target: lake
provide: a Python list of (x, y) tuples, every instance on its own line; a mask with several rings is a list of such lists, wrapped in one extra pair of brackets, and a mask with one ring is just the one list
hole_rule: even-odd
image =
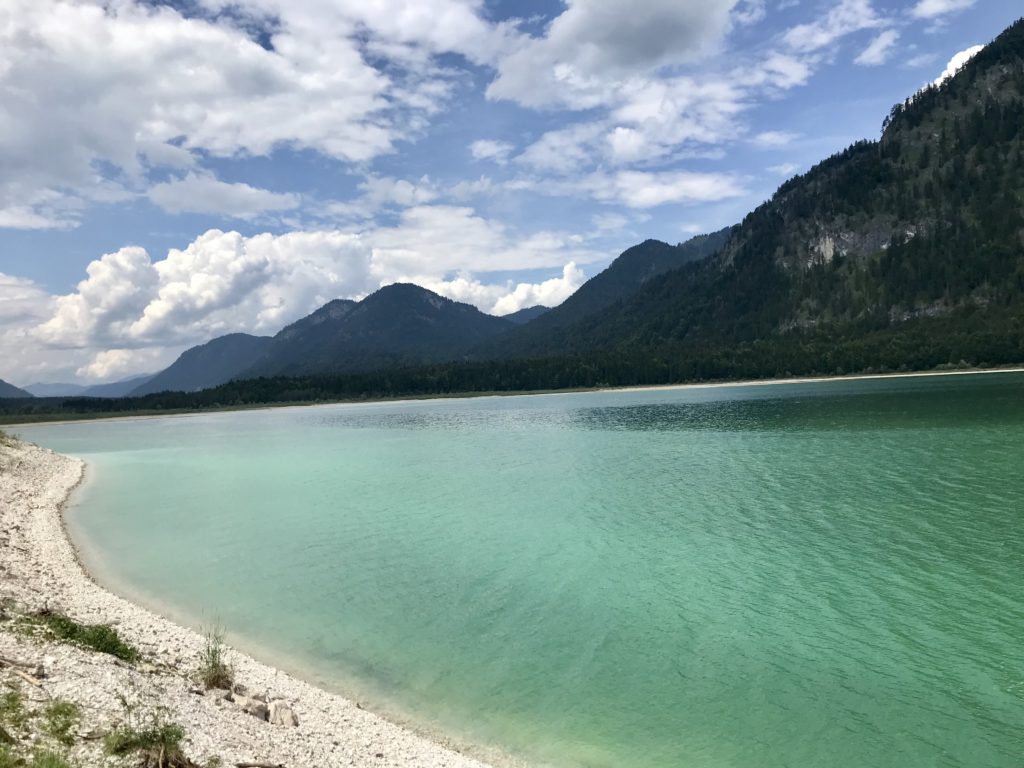
[(221, 622), (238, 645), (381, 712), (540, 764), (576, 767), (1019, 767), (1024, 759), (1024, 374), (993, 374), (325, 406), (18, 428), (12, 431), (47, 447), (87, 459), (89, 479), (67, 514), (72, 533), (94, 573), (117, 590), (194, 625)]

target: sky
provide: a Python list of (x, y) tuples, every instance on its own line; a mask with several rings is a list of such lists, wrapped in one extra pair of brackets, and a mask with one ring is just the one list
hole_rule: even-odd
[(1019, 0), (307, 0), (5, 0), (0, 5), (0, 378), (14, 383), (111, 381), (163, 368), (186, 348), (232, 331), (269, 335), (334, 298), (360, 298), (387, 284), (407, 280), (499, 316), (534, 304), (557, 305), (628, 246), (650, 237), (673, 243), (738, 222), (788, 178), (859, 139), (876, 138), (888, 109), (964, 61), (1022, 14)]

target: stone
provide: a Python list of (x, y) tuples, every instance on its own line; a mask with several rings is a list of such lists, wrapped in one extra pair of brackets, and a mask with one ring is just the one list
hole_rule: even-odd
[(206, 694), (213, 698), (215, 702), (219, 702), (223, 700), (230, 701), (231, 699), (231, 692), (226, 689), (209, 689)]
[(288, 702), (281, 700), (275, 700), (270, 703), (269, 708), (269, 720), (272, 725), (281, 725), (293, 727), (297, 727), (299, 723), (298, 719)]
[(233, 694), (244, 697), (248, 697), (249, 693), (248, 688), (244, 685), (237, 683), (232, 687)]
[(269, 721), (269, 709), (267, 705), (254, 699), (248, 699), (245, 704), (241, 707), (242, 711), (264, 721)]

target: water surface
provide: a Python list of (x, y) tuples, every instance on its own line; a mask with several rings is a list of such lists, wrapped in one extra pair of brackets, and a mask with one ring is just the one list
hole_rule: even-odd
[(19, 429), (27, 439), (88, 459), (92, 480), (69, 515), (73, 533), (94, 568), (124, 591), (197, 622), (218, 616), (235, 637), (378, 709), (536, 761), (561, 766), (787, 768), (918, 766), (1020, 767), (1024, 751), (1024, 375), (993, 375), (349, 405)]

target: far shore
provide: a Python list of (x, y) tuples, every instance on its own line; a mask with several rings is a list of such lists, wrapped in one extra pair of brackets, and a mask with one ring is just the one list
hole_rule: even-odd
[(566, 395), (590, 393), (619, 393), (750, 387), (870, 380), (915, 378), (1008, 373), (1024, 373), (1024, 366), (916, 371), (798, 377), (775, 379), (754, 379), (611, 387), (572, 388), (545, 390), (471, 392), (388, 398), (346, 399), (323, 401), (252, 404), (204, 409), (189, 409), (131, 414), (108, 413), (82, 414), (75, 418), (61, 418), (47, 419), (44, 415), (36, 420), (4, 422), (0, 414), (0, 428), (29, 427), (51, 425), (68, 425), (82, 422), (105, 421), (131, 421), (187, 417), (206, 414), (246, 411), (257, 411), (349, 405), (405, 404), (433, 400), (463, 400), (508, 397), (523, 397), (545, 395)]

